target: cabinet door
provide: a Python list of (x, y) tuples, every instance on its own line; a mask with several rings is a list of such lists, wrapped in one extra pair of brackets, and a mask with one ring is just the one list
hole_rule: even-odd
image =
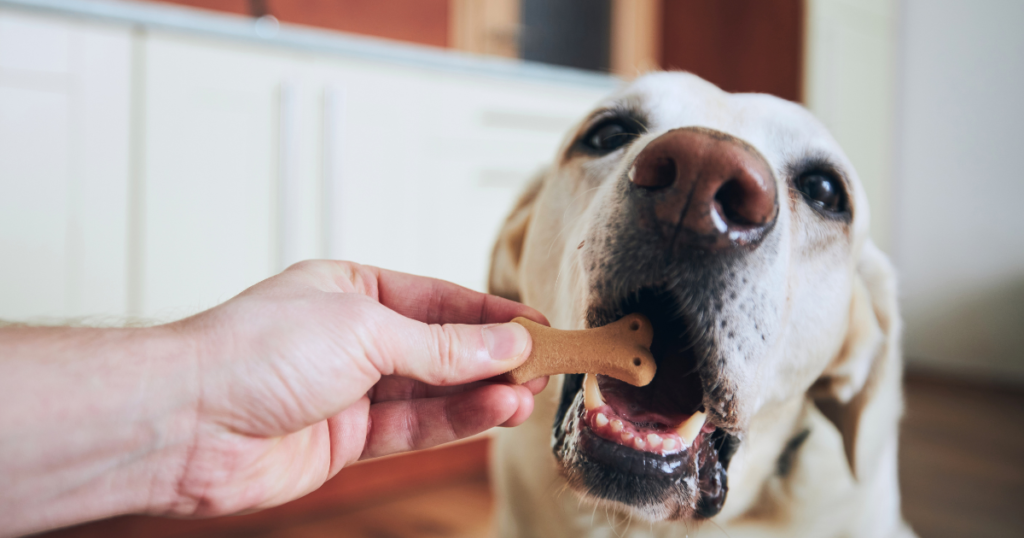
[(428, 189), (431, 176), (430, 163), (423, 160), (424, 132), (419, 128), (422, 102), (418, 97), (425, 79), (417, 70), (393, 65), (342, 59), (324, 59), (317, 64), (324, 78), (324, 90), (326, 99), (324, 140), (326, 256), (337, 259), (344, 259), (410, 273), (423, 273), (423, 268), (418, 254), (422, 238), (422, 222), (417, 217), (419, 209), (424, 203), (423, 192)]
[(562, 138), (604, 92), (600, 89), (516, 80), (433, 70), (385, 67), (340, 61), (324, 63), (342, 112), (327, 112), (329, 138), (324, 142), (329, 173), (327, 217), (328, 255), (449, 280), (479, 290), (485, 290), (491, 248), (506, 214), (528, 180), (554, 158)]
[(419, 253), (423, 272), (483, 291), (486, 287), (491, 250), (504, 219), (526, 184), (553, 162), (564, 137), (604, 93), (600, 90), (526, 81), (514, 81), (459, 75), (446, 75), (425, 86), (423, 95), (431, 101), (430, 106), (424, 103), (417, 127), (422, 133), (424, 151), (421, 157), (427, 187), (421, 195), (416, 228), (420, 232)]
[(144, 70), (143, 99), (144, 146), (141, 206), (141, 283), (136, 308), (143, 315), (157, 319), (171, 319), (213, 306), (283, 268), (286, 253), (282, 246), (282, 183), (302, 169), (303, 157), (288, 148), (302, 144), (292, 138), (301, 134), (295, 115), (299, 90), (290, 81), (296, 71), (301, 75), (302, 59), (274, 51), (179, 35), (152, 33), (143, 44)]
[(477, 289), (484, 289), (491, 246), (504, 217), (527, 179), (553, 158), (562, 137), (604, 91), (599, 89), (497, 78), (357, 59), (285, 52), (269, 48), (155, 33), (145, 39), (143, 219), (140, 312), (160, 320), (177, 317), (220, 302), (299, 259), (326, 256), (446, 279)]
[(0, 318), (30, 320), (91, 316), (123, 316), (126, 311), (128, 180), (129, 161), (130, 55), (131, 45), (128, 30), (0, 10), (0, 253)]

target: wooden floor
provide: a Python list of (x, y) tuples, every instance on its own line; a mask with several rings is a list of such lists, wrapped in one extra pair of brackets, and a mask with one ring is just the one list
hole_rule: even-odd
[[(1024, 537), (1024, 392), (966, 384), (937, 378), (909, 376), (906, 387), (907, 410), (901, 442), (901, 476), (905, 517), (922, 538), (999, 538)], [(346, 513), (244, 535), (262, 538), (318, 538), (323, 537), (376, 538), (478, 537), (487, 535), (492, 501), (485, 481), (475, 479), (391, 500)]]
[(471, 479), (449, 485), (405, 496), (344, 513), (273, 527), (258, 531), (235, 534), (217, 534), (208, 536), (226, 536), (232, 538), (455, 538), (487, 538), (490, 534), (490, 522), (493, 505), (488, 483), (483, 479)]
[(907, 412), (903, 425), (900, 454), (900, 474), (905, 517), (922, 538), (983, 538), (1024, 537), (1024, 391), (1002, 387), (984, 386), (921, 376), (908, 376), (906, 387)]
[[(1024, 537), (1024, 390), (974, 385), (946, 379), (909, 375), (906, 384), (907, 411), (902, 433), (900, 469), (905, 517), (922, 538), (989, 538)], [(338, 491), (311, 505), (308, 499), (277, 509), (239, 518), (235, 524), (225, 524), (226, 518), (169, 526), (154, 518), (121, 518), (55, 533), (54, 537), (92, 538), (99, 536), (278, 538), (389, 538), (488, 537), (493, 503), (483, 471), (485, 448), (475, 445), (454, 448), (445, 461), (477, 462), (467, 466), (478, 470), (457, 476), (442, 465), (431, 471), (425, 455), (376, 463), (401, 476), (423, 475), (408, 488), (381, 483), (372, 499), (362, 496), (368, 488), (350, 492)], [(353, 467), (347, 478), (364, 486), (385, 468)], [(308, 508), (297, 509), (304, 501)]]

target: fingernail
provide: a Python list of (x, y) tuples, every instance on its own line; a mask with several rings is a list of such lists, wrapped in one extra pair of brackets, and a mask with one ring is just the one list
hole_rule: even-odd
[(524, 327), (516, 323), (506, 323), (486, 327), (482, 329), (483, 340), (491, 358), (495, 360), (507, 360), (516, 358), (524, 352), (529, 338), (529, 334)]

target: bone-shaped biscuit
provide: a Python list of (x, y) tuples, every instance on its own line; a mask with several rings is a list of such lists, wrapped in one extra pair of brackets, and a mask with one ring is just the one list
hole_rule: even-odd
[(649, 320), (641, 314), (635, 312), (607, 325), (591, 329), (566, 331), (550, 328), (522, 317), (511, 320), (524, 326), (531, 335), (533, 343), (531, 354), (527, 361), (507, 374), (517, 385), (539, 377), (560, 374), (602, 374), (636, 386), (645, 386), (652, 381), (656, 371), (656, 365), (650, 347), (653, 340), (653, 329)]

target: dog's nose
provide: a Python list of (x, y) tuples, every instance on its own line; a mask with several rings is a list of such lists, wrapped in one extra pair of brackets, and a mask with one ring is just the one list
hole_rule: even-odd
[(664, 234), (699, 248), (718, 250), (756, 242), (773, 223), (778, 211), (775, 180), (771, 168), (762, 156), (749, 145), (727, 134), (710, 129), (690, 127), (672, 130), (652, 141), (637, 157), (628, 174), (640, 197), (650, 200), (656, 222), (648, 222)]

